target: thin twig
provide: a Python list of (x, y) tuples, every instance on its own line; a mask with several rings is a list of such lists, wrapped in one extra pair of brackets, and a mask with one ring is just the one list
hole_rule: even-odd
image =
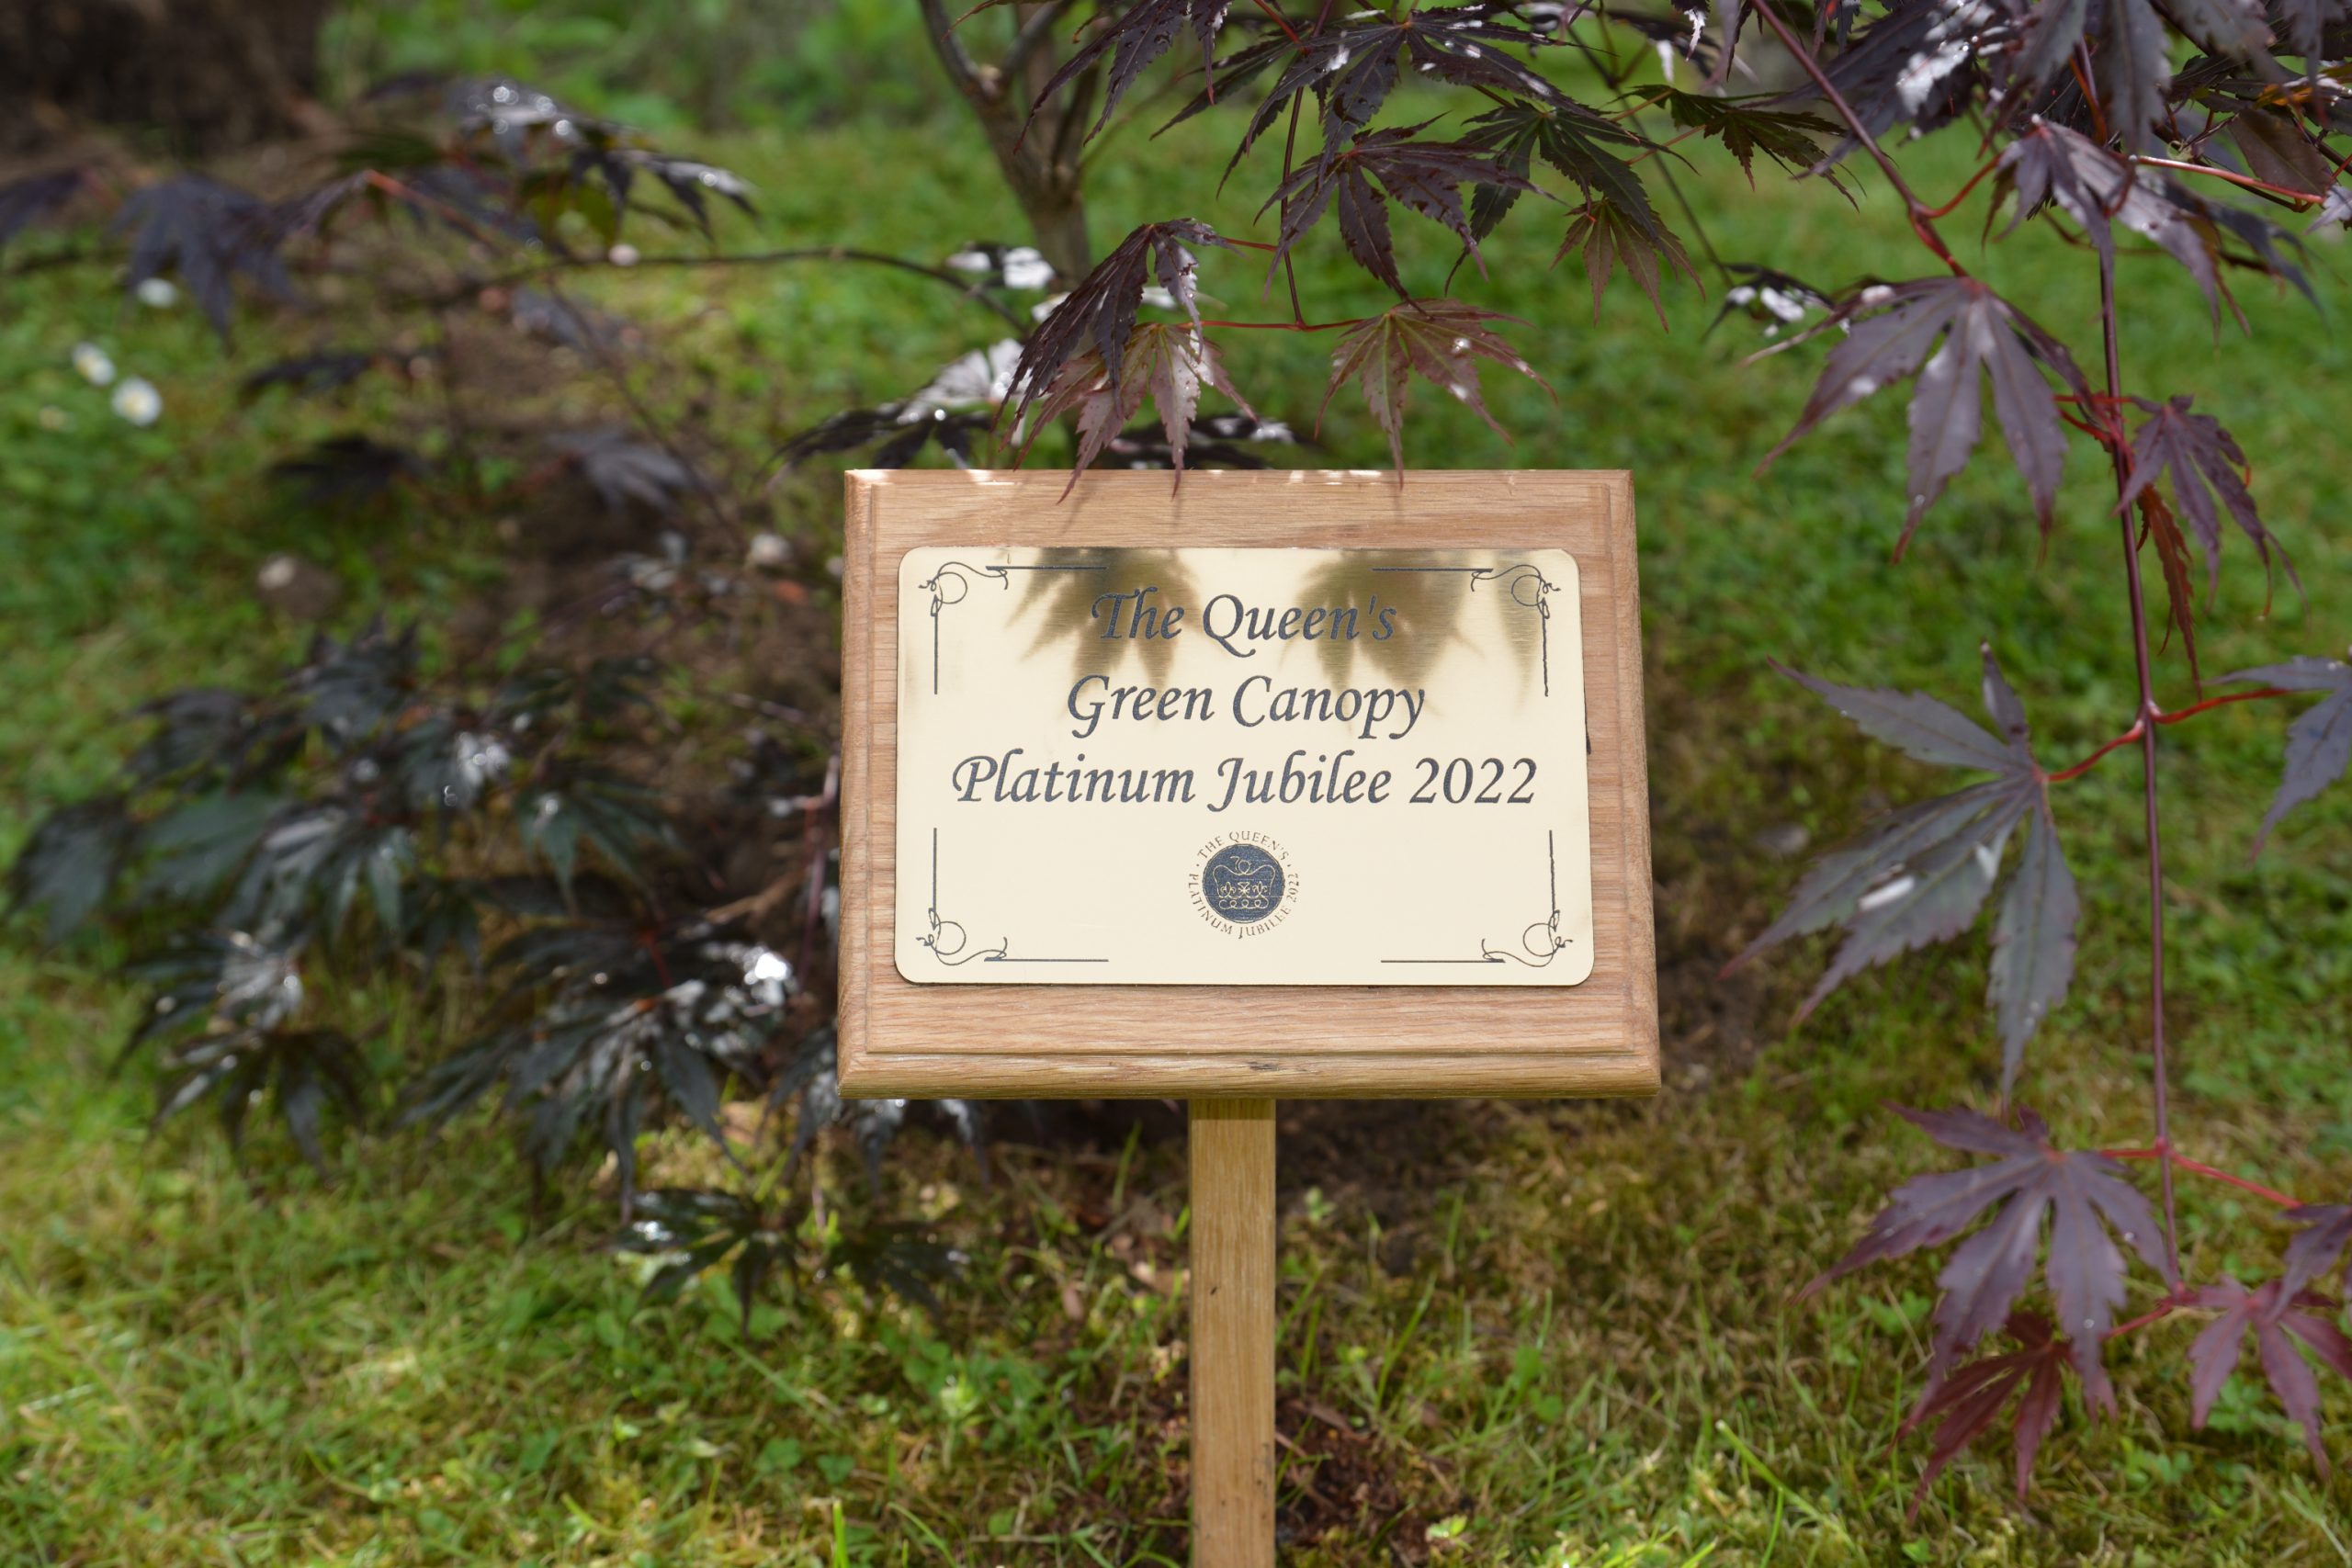
[(2102, 745), (2078, 763), (2046, 776), (2051, 783), (2065, 782), (2080, 776), (2111, 752), (2142, 738), (2147, 716), (2161, 725), (2177, 724), (2211, 709), (2233, 704), (2291, 694), (2286, 688), (2266, 687), (2261, 690), (2232, 694), (2208, 698), (2178, 711), (2159, 711), (2135, 721), (2132, 726)]
[(798, 972), (805, 976), (810, 969), (821, 928), (828, 849), (828, 835), (839, 806), (842, 761), (838, 749), (829, 758), (822, 793), (816, 806), (806, 814), (806, 839), (807, 888)]
[(509, 287), (543, 280), (557, 273), (601, 269), (629, 271), (662, 267), (752, 266), (813, 262), (854, 263), (884, 266), (944, 284), (1007, 321), (1017, 331), (1025, 333), (1031, 325), (1015, 310), (984, 292), (968, 278), (945, 269), (885, 254), (847, 247), (829, 246), (795, 248), (762, 252), (667, 254), (641, 257), (624, 265), (606, 256), (549, 256), (536, 264), (481, 278), (471, 278), (451, 288), (394, 299), (393, 303), (437, 307), (457, 303), (485, 289)]
[(1054, 129), (1053, 143), (1044, 163), (1047, 172), (1083, 164), (1083, 146), (1091, 133), (1092, 107), (1091, 99), (1101, 84), (1104, 69), (1099, 61), (1073, 81), (1066, 90), (1066, 100)]
[(2069, 62), (2071, 71), (2092, 117), (2096, 141), (2103, 143), (2110, 139), (2110, 133), (2104, 118), (2103, 109), (2092, 82), (2089, 50), (2086, 43), (2077, 41)]
[(1662, 143), (1652, 141), (1641, 152), (1624, 161), (1627, 167), (1634, 166), (1654, 155), (1666, 151), (1695, 135), (1702, 134), (1708, 129), (1702, 125), (1689, 127)]
[[(1278, 193), (1287, 193), (1292, 178), (1295, 146), (1304, 93), (1293, 96), (1288, 127), (1285, 139)], [(1295, 260), (1291, 248), (1281, 248), (1281, 255), (1295, 321), (1303, 323), (1305, 317), (1295, 276)], [(1291, 195), (1280, 194), (1277, 233), (1286, 238), (1290, 235)], [(1261, 300), (1266, 290), (1261, 288)]]
[(1978, 168), (1949, 200), (1939, 206), (1926, 209), (1922, 215), (1930, 219), (1939, 219), (1948, 216), (1961, 206), (1978, 185), (1999, 167), (1999, 160), (1996, 159), (1987, 162)]
[(2177, 1151), (2160, 1146), (2099, 1150), (2107, 1157), (2120, 1160), (2146, 1161), (2161, 1160), (2167, 1165), (2260, 1196), (2282, 1208), (2301, 1207), (2302, 1200), (2266, 1185), (2180, 1155)]
[[(1726, 290), (1736, 285), (1735, 276), (1713, 244), (1706, 228), (1669, 165), (1662, 163), (1657, 170), (1678, 204), (1706, 257), (1716, 269)], [(1701, 292), (1703, 299), (1704, 290), (1702, 285)]]
[(786, 873), (752, 895), (705, 910), (703, 918), (716, 926), (741, 920), (762, 920), (796, 890), (808, 872), (804, 865)]
[(1204, 319), (1200, 324), (1204, 327), (1237, 330), (1257, 330), (1300, 333), (1314, 333), (1346, 329), (1363, 324), (1364, 317), (1323, 322), (1310, 323), (1300, 321), (1250, 321), (1228, 320)]
[(2106, 1340), (2113, 1340), (2142, 1329), (2168, 1317), (2184, 1303), (2168, 1295), (2165, 1300), (2153, 1309), (2123, 1323), (2111, 1326), (2102, 1337)]
[(1267, 0), (1253, 0), (1254, 4), (1283, 31), (1291, 43), (1296, 45), (1302, 41), (1301, 37), (1283, 16), (1278, 8)]
[[(2165, 907), (2155, 724), (2141, 726), (2149, 911), (2150, 1010), (2154, 1133), (2156, 1146), (2169, 1148), (2169, 1090), (2165, 1009)], [(2109, 454), (2119, 502), (2119, 517), (2141, 710), (2143, 715), (2157, 714), (2148, 619), (2136, 537), (2129, 512), (2120, 504), (2129, 492), (2130, 464), (2126, 448), (2120, 441), (2110, 444)], [(2106, 391), (2111, 406), (2120, 406), (2122, 398), (2118, 317), (2111, 251), (2099, 256), (2100, 318), (2106, 372)], [(2177, 1213), (2172, 1160), (2159, 1162), (2168, 1279), (2177, 1283), (2180, 1277)]]
[(359, 183), (399, 199), (433, 209), (443, 220), (484, 245), (498, 245), (502, 238), (482, 228), (468, 212), (450, 202), (380, 172), (372, 169), (364, 171), (357, 176)]
[(1967, 269), (1961, 265), (1934, 228), (1932, 210), (1917, 197), (1891, 156), (1882, 147), (1812, 53), (1778, 16), (1767, 0), (1757, 0), (1753, 9), (1764, 20), (1843, 121), (1851, 136), (1869, 152), (1894, 191), (1904, 201), (1914, 233), (1957, 276), (1967, 276)]
[(1045, 39), (1069, 8), (1069, 0), (1054, 0), (1042, 6), (1021, 26), (996, 68), (1002, 81), (1009, 84), (1018, 77), (1033, 53)]
[(1848, 130), (1871, 155), (1891, 186), (1916, 213), (1926, 207), (1912, 190), (1894, 161), (1880, 145), (1808, 48), (1804, 47), (1770, 5), (1758, 0), (1754, 9), (1775, 33), (1786, 50), (1847, 125)]
[(989, 93), (978, 67), (957, 38), (956, 23), (947, 17), (942, 0), (918, 0), (926, 28), (938, 58), (960, 93), (967, 98), (977, 100)]
[[(1661, 163), (1658, 171), (1710, 264), (1715, 268), (1726, 291), (1736, 284), (1735, 276), (1714, 245), (1705, 225), (1668, 163)], [(1610, 92), (1618, 91), (1627, 75), (1619, 69), (1613, 46), (1608, 46), (1605, 62), (1600, 52), (1575, 35), (1572, 23), (1561, 27), (1562, 38), (1583, 51), (1594, 62)], [(1658, 101), (1656, 97), (1643, 98), (1618, 114), (1608, 117), (1612, 122), (1623, 122), (1654, 152), (1668, 148), (1704, 128), (1688, 129), (1665, 144), (1656, 143), (1637, 118)], [(1628, 162), (1628, 167), (1649, 155), (1646, 152)], [(1610, 37), (1604, 24), (1604, 41)]]
[[(1293, 96), (1277, 192), (1287, 192), (1295, 165), (1295, 152), (1304, 98), (1304, 93)], [(1295, 273), (1295, 257), (1286, 247), (1282, 250), (1282, 260), (1295, 321), (1303, 323), (1305, 320)], [(1308, 37), (1320, 36), (1335, 0), (1322, 0)], [(1292, 197), (1281, 195), (1277, 233), (1288, 236)], [(1290, 37), (1295, 46), (1301, 42), (1295, 32)]]
[(2293, 694), (2286, 688), (2272, 686), (2248, 692), (2229, 694), (2202, 700), (2186, 708), (2155, 714), (2155, 722), (2165, 725), (2176, 724), (2211, 709), (2237, 703), (2267, 699)]
[(723, 501), (700, 467), (687, 457), (628, 382), (626, 368), (614, 358), (587, 319), (552, 277), (547, 280), (549, 296), (575, 322), (584, 345), (621, 397), (643, 433), (685, 472), (694, 490), (722, 533), (741, 534)]
[(2141, 739), (2145, 728), (2144, 722), (2135, 722), (2132, 727), (2102, 745), (2079, 762), (2066, 769), (2047, 774), (2049, 783), (2064, 783), (2080, 777), (2114, 750)]
[(2136, 156), (2131, 161), (2140, 166), (2160, 168), (2220, 179), (2242, 187), (2275, 197), (2304, 209), (2320, 205), (2324, 198), (2320, 196), (2268, 183), (2220, 167), (2162, 157)]

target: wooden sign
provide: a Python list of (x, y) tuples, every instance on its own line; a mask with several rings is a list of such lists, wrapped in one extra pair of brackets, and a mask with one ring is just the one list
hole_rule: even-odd
[(1655, 979), (1631, 483), (1613, 473), (1379, 473), (1290, 472), (1090, 473), (1063, 499), (1066, 473), (854, 473), (845, 557), (842, 1080), (845, 1094), (918, 1096), (1419, 1096), (1642, 1093), (1657, 1085)]
[(1192, 472), (1175, 490), (1162, 473), (853, 473), (844, 564), (840, 1084), (848, 1096), (1182, 1096), (1190, 1099), (1193, 1568), (1270, 1568), (1274, 1560), (1274, 1097), (1644, 1094), (1657, 1085), (1657, 1019), (1632, 488), (1624, 473), (1442, 473)]

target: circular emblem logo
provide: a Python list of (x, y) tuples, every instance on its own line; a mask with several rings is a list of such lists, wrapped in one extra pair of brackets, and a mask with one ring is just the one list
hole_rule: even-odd
[(1193, 905), (1212, 926), (1236, 937), (1258, 934), (1279, 925), (1295, 902), (1297, 880), (1280, 847), (1263, 834), (1238, 832), (1219, 836), (1202, 850), (1189, 884)]

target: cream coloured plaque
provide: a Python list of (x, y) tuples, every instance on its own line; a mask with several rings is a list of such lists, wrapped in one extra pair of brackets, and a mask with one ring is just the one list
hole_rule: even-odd
[(1592, 850), (1578, 566), (1566, 549), (932, 547), (910, 549), (898, 563), (897, 972), (914, 984), (1576, 987), (1594, 972)]

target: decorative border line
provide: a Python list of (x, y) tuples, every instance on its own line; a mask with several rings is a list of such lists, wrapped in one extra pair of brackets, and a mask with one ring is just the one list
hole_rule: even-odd
[(1561, 936), (1558, 929), (1563, 917), (1557, 894), (1555, 833), (1547, 829), (1547, 858), (1551, 907), (1547, 919), (1529, 924), (1521, 934), (1521, 945), (1526, 955), (1507, 948), (1499, 948), (1480, 938), (1480, 956), (1458, 958), (1385, 959), (1381, 963), (1397, 964), (1464, 964), (1502, 963), (1507, 960), (1532, 968), (1544, 968), (1574, 940)]
[(1013, 956), (1009, 953), (1009, 939), (1001, 939), (991, 947), (967, 952), (970, 940), (967, 929), (959, 922), (942, 917), (939, 911), (939, 830), (932, 829), (932, 896), (927, 916), (931, 934), (915, 938), (919, 944), (930, 949), (941, 964), (955, 967), (969, 962), (1046, 964), (1109, 964), (1111, 959), (1098, 957), (1067, 958)]
[[(1054, 564), (978, 566), (953, 559), (941, 564), (932, 577), (921, 581), (916, 587), (932, 592), (931, 613), (933, 631), (933, 695), (938, 695), (941, 662), (939, 624), (943, 608), (964, 602), (974, 581), (967, 573), (989, 579), (1009, 589), (1010, 573), (1016, 571), (1100, 571), (1106, 569), (1102, 563), (1061, 565)], [(955, 591), (951, 597), (945, 585), (953, 583)]]
[[(1548, 597), (1559, 590), (1533, 564), (1517, 561), (1506, 566), (1487, 568), (1458, 567), (1374, 567), (1374, 573), (1447, 573), (1467, 575), (1470, 591), (1474, 592), (1482, 581), (1501, 584), (1513, 602), (1536, 611), (1539, 618), (1540, 658), (1544, 696), (1549, 696), (1548, 646), (1548, 625), (1553, 615)], [(1521, 590), (1532, 589), (1533, 598), (1525, 597)]]

